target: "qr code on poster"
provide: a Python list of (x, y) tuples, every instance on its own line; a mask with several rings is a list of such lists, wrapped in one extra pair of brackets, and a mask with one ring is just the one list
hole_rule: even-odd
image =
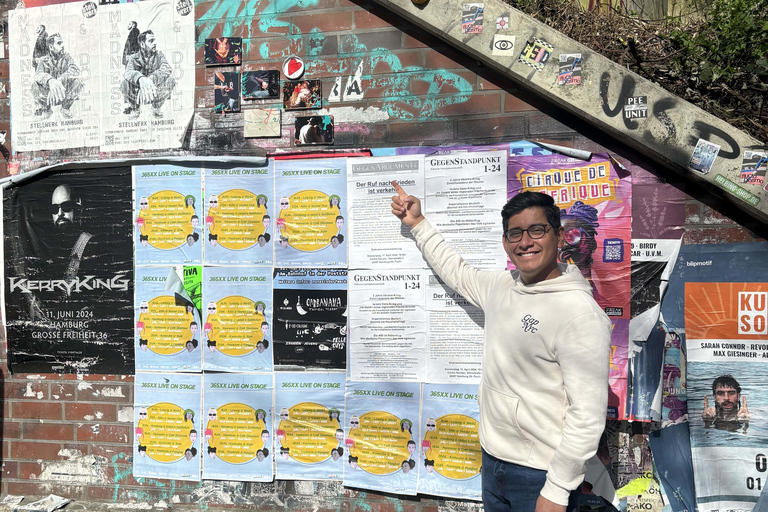
[(114, 140), (114, 135), (106, 135), (104, 145), (114, 145), (115, 141)]
[(607, 239), (604, 241), (604, 245), (603, 262), (619, 262), (623, 261), (624, 251), (623, 244), (621, 239)]

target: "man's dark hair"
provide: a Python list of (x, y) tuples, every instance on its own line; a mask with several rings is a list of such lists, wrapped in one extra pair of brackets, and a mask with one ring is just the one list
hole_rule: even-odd
[(265, 429), (263, 429), (261, 433), (263, 435), (265, 433), (269, 434), (269, 431)]
[(138, 37), (138, 41), (140, 44), (145, 43), (146, 39), (147, 36), (151, 34), (151, 35), (155, 35), (154, 34), (152, 30), (148, 30), (146, 31), (141, 33)]
[(208, 239), (211, 240), (218, 240), (218, 235), (216, 234), (209, 233)]
[(144, 345), (148, 345), (148, 340), (146, 339), (141, 339), (139, 340), (139, 344), (140, 346)]
[(426, 459), (425, 457), (424, 462), (425, 467), (429, 466), (433, 466), (433, 468), (435, 463), (434, 460)]
[(189, 433), (190, 434), (194, 433), (197, 434), (197, 431), (195, 429), (191, 429)]
[(217, 452), (217, 448), (215, 447), (208, 446), (207, 451), (210, 455), (210, 453), (215, 453)]
[(144, 451), (145, 453), (147, 450), (147, 446), (145, 445), (139, 445), (138, 447), (138, 451), (140, 452)]
[(148, 241), (148, 235), (140, 235), (139, 238), (140, 241), (144, 241), (144, 240)]
[(739, 395), (741, 392), (741, 388), (739, 384), (733, 376), (727, 374), (716, 378), (713, 382), (712, 387), (713, 394), (719, 386), (725, 388), (729, 387), (735, 389)]
[(271, 217), (269, 215), (265, 214), (262, 218), (262, 222), (265, 219), (271, 219)]
[(511, 217), (529, 208), (541, 208), (544, 212), (548, 222), (556, 232), (560, 228), (561, 224), (560, 219), (560, 210), (555, 204), (554, 199), (545, 193), (526, 191), (513, 196), (504, 207), (501, 212), (504, 232), (508, 229), (508, 222)]

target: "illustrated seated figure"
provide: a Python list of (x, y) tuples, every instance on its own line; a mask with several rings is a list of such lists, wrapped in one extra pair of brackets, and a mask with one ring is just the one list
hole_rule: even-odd
[(48, 54), (37, 58), (34, 79), (31, 85), (31, 90), (36, 106), (35, 114), (44, 118), (51, 117), (53, 106), (61, 106), (61, 116), (67, 119), (72, 118), (71, 107), (78, 98), (83, 87), (83, 83), (79, 76), (80, 71), (71, 55), (65, 51), (64, 43), (60, 34), (56, 33), (47, 38)]
[(172, 69), (163, 53), (157, 50), (157, 44), (155, 36), (151, 29), (139, 34), (139, 51), (128, 58), (121, 90), (126, 102), (130, 105), (132, 118), (137, 118), (140, 114), (141, 105), (151, 104), (154, 117), (159, 118), (163, 117), (161, 107), (170, 96), (176, 84), (175, 80), (172, 76)]

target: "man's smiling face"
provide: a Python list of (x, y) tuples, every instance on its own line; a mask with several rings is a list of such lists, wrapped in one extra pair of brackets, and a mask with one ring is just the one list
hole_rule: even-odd
[(541, 239), (533, 239), (528, 232), (524, 232), (521, 239), (516, 242), (508, 242), (505, 235), (503, 242), (505, 250), (511, 261), (519, 271), (521, 277), (524, 283), (529, 285), (560, 275), (557, 271), (557, 258), (558, 248), (563, 242), (564, 231), (562, 227), (556, 232), (548, 222), (543, 208), (534, 207), (526, 209), (510, 218), (506, 230), (518, 229), (525, 230), (535, 225), (545, 226), (546, 232)]

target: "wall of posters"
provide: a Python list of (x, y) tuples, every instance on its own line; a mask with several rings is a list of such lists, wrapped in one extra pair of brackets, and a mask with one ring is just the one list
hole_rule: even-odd
[(204, 379), (204, 403), (201, 423), (204, 429), (197, 433), (203, 447), (203, 467), (202, 478), (207, 479), (255, 481), (267, 482), (273, 479), (272, 463), (273, 441), (274, 435), (271, 431), (272, 419), (272, 399), (273, 387), (271, 375), (237, 374), (223, 374), (207, 373)]
[(97, 5), (93, 2), (76, 2), (9, 11), (11, 29), (9, 50), (12, 88), (20, 93), (11, 96), (13, 116), (12, 137), (14, 148), (20, 151), (98, 146), (104, 151), (179, 148), (194, 110), (194, 15), (188, 3), (166, 1)]
[(201, 342), (204, 332), (198, 310), (186, 295), (174, 291), (181, 279), (176, 272), (183, 271), (174, 267), (137, 267), (136, 272), (135, 344), (136, 348), (136, 368), (141, 371), (184, 371), (199, 372), (202, 367), (202, 349)]
[(439, 385), (425, 384), (423, 388), (423, 401), (421, 414), (423, 426), (421, 440), (417, 444), (420, 462), (419, 473), (418, 492), (465, 499), (481, 500), (482, 492), (480, 472), (482, 461), (482, 454), (479, 439), (479, 411), (476, 386), (462, 385)]
[(345, 373), (276, 373), (275, 378), (275, 409), (274, 430), (276, 437), (276, 459), (277, 477), (283, 479), (341, 479), (344, 470), (345, 448), (343, 427), (344, 423), (344, 405)]
[(196, 481), (200, 481), (200, 449), (202, 442), (200, 435), (202, 423), (200, 417), (202, 380), (200, 375), (136, 373), (134, 383), (134, 404), (133, 477), (138, 478), (163, 478)]
[(268, 208), (272, 207), (273, 178), (271, 165), (260, 168), (203, 169), (207, 199), (203, 209), (205, 213), (200, 223), (205, 226), (205, 263), (216, 265), (246, 265), (250, 264), (271, 265), (274, 245), (273, 232), (274, 224)]
[(201, 171), (200, 167), (186, 167), (170, 165), (135, 166), (135, 193), (136, 251), (135, 260), (137, 265), (156, 264), (201, 264), (203, 251), (203, 225), (200, 218), (203, 213)]
[(5, 189), (3, 193), (4, 265), (4, 293), (9, 365), (14, 372), (131, 374), (134, 370), (133, 339), (133, 268), (131, 238), (130, 196), (125, 194), (131, 185), (131, 167), (110, 167), (44, 174)]
[(291, 160), (274, 160), (275, 178), (275, 198), (273, 210), (276, 214), (276, 232), (275, 261), (277, 266), (318, 266), (345, 267), (347, 262), (347, 244), (343, 242), (347, 236), (346, 215), (346, 159), (333, 159)]
[(205, 267), (203, 273), (203, 296), (206, 302), (203, 315), (204, 321), (201, 328), (203, 343), (203, 368), (207, 370), (230, 371), (272, 371), (272, 334), (270, 330), (272, 325), (272, 277), (270, 268), (260, 267)]
[(274, 362), (284, 370), (299, 369), (345, 369), (347, 356), (347, 269), (278, 269), (273, 272), (274, 322)]

